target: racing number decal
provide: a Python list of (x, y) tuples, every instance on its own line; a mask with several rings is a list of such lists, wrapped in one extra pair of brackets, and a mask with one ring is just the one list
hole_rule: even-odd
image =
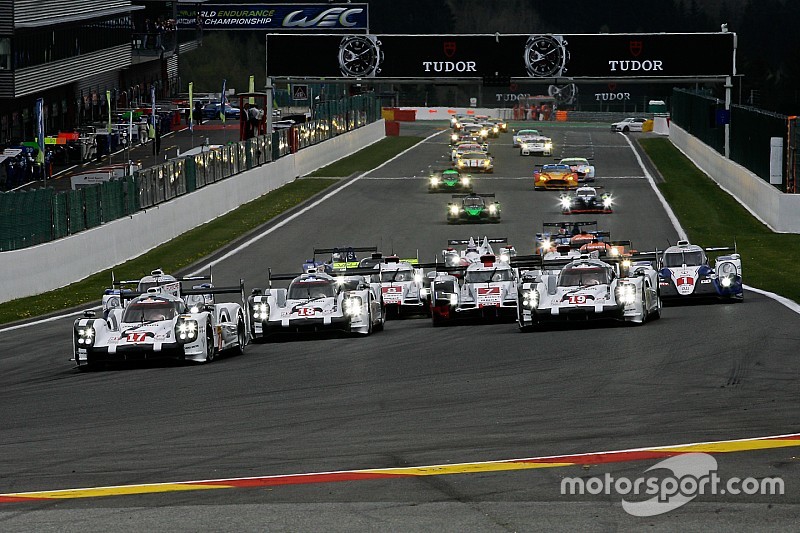
[(693, 285), (694, 281), (692, 277), (687, 276), (683, 276), (678, 278), (677, 279), (677, 285)]
[(390, 287), (382, 287), (382, 290), (384, 294), (398, 294), (402, 293), (402, 287), (388, 286)]
[(298, 315), (307, 317), (314, 316), (315, 314), (315, 309), (313, 308), (299, 308), (298, 311)]
[(586, 303), (587, 299), (585, 295), (570, 295), (568, 300), (570, 304), (577, 305), (581, 305)]
[(127, 342), (132, 342), (136, 343), (145, 341), (147, 336), (145, 333), (139, 332), (130, 332), (132, 333), (127, 333), (126, 338)]

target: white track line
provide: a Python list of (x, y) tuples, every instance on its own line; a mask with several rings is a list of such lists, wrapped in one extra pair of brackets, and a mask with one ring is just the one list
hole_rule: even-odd
[[(644, 163), (629, 138), (626, 135), (625, 138), (656, 195), (657, 195), (681, 239), (688, 240), (685, 232), (678, 221), (677, 218), (669, 205), (658, 189), (652, 177), (645, 167)], [(742, 285), (745, 289), (762, 295), (772, 299), (783, 305), (793, 312), (800, 314), (800, 305), (789, 299), (771, 292), (755, 288), (748, 285)]]

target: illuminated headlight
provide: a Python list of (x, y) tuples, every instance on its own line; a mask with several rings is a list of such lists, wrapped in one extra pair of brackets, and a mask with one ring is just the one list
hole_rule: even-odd
[(522, 143), (521, 147), (522, 147), (523, 150), (527, 150), (529, 149), (529, 145), (526, 143)]
[(176, 336), (179, 341), (187, 342), (195, 340), (197, 338), (198, 328), (198, 323), (194, 320), (180, 320), (176, 325)]
[(499, 132), (499, 128), (496, 126), (495, 125), (492, 129), (493, 133), (497, 133)]
[(420, 273), (415, 273), (414, 278), (415, 283), (421, 283), (423, 280), (423, 275)]
[(458, 206), (453, 205), (451, 206), (450, 207), (450, 212), (452, 215), (456, 215), (459, 213), (459, 209)]
[(457, 141), (459, 137), (457, 134), (452, 134), (451, 136), (451, 140), (453, 141)]
[(508, 262), (510, 258), (508, 254), (506, 253), (502, 253), (500, 256), (500, 261), (503, 262)]
[(631, 284), (621, 284), (617, 289), (617, 298), (619, 302), (627, 305), (635, 302), (635, 286)]
[(362, 314), (362, 310), (363, 302), (361, 298), (357, 296), (352, 296), (354, 297), (349, 297), (344, 300), (344, 310), (347, 315), (355, 317), (355, 316), (359, 316)]
[(571, 200), (567, 197), (562, 197), (560, 200), (561, 205), (563, 209), (569, 208), (571, 204)]
[(603, 204), (605, 208), (608, 208), (612, 206), (613, 202), (613, 201), (611, 197), (607, 197), (603, 199)]
[(545, 148), (547, 149), (551, 149), (552, 147), (552, 142), (549, 142), (549, 141), (545, 143)]
[(420, 291), (420, 293), (421, 297), (425, 297), (429, 295), (430, 293), (430, 289), (428, 288), (422, 288)]
[(189, 313), (197, 313), (199, 312), (199, 308), (196, 306), (192, 306), (189, 311), (191, 312)]
[(266, 320), (269, 318), (270, 310), (269, 305), (265, 302), (258, 302), (253, 305), (253, 318), (257, 320)]
[(523, 298), (523, 303), (522, 301), (523, 306), (529, 309), (535, 308), (538, 304), (539, 300), (539, 295), (537, 290), (531, 290), (524, 293)]
[(92, 345), (94, 340), (95, 334), (93, 327), (89, 326), (81, 327), (76, 329), (76, 341), (78, 345), (83, 345), (87, 346)]
[(430, 184), (433, 186), (438, 186), (439, 184), (439, 178), (437, 177), (431, 177), (430, 180)]
[(489, 159), (485, 160), (483, 164), (485, 167), (489, 167), (491, 164), (491, 160), (487, 160)]
[(497, 209), (496, 205), (492, 204), (488, 206), (489, 213), (494, 214), (496, 213)]
[(611, 247), (609, 250), (609, 255), (613, 256), (615, 257), (619, 255), (619, 249), (616, 247)]
[(552, 244), (550, 240), (548, 239), (546, 239), (542, 241), (541, 246), (543, 249), (548, 250), (552, 247)]
[(621, 264), (624, 269), (628, 269), (630, 268), (632, 263), (631, 262), (629, 259), (624, 259)]
[(722, 286), (723, 287), (727, 288), (731, 286), (732, 284), (732, 277), (728, 276), (721, 278), (720, 282)]
[(452, 122), (450, 123), (454, 125), (458, 122), (456, 118), (452, 117), (450, 121)]
[(454, 306), (458, 304), (458, 295), (456, 294), (451, 294), (449, 300), (450, 298), (450, 304)]
[(461, 180), (462, 185), (464, 186), (468, 186), (470, 183), (470, 178), (466, 177), (463, 177)]
[(459, 160), (458, 162), (458, 166), (462, 167), (466, 164), (465, 163), (463, 160)]
[(480, 135), (484, 137), (487, 136), (488, 136), (488, 131), (487, 129), (483, 129), (480, 131)]

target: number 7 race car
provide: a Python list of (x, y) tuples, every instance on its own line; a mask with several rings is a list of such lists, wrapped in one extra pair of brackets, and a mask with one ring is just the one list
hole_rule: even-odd
[(183, 361), (210, 362), (221, 352), (230, 349), (242, 354), (247, 341), (246, 317), (239, 303), (214, 303), (214, 294), (239, 294), (244, 302), (244, 281), (236, 287), (213, 287), (209, 284), (183, 290), (177, 295), (160, 286), (150, 287), (145, 293), (123, 292), (118, 295), (123, 301), (121, 306), (109, 309), (106, 318), (96, 318), (93, 311), (88, 311), (73, 323), (73, 346), (74, 360), (80, 368), (94, 368), (100, 363), (169, 358)]
[[(266, 290), (254, 289), (248, 301), (252, 339), (262, 339), (281, 332), (315, 332), (332, 330), (369, 335), (374, 330), (382, 330), (385, 318), (380, 300), (379, 284), (370, 284), (368, 277), (376, 272), (372, 269), (350, 269), (345, 273), (333, 275), (310, 268), (305, 274), (269, 274), (270, 288)], [(271, 288), (272, 280), (292, 280), (288, 288)]]
[(685, 299), (709, 298), (734, 301), (743, 301), (743, 287), (741, 257), (736, 253), (715, 258), (714, 268), (710, 267), (708, 258), (705, 252), (716, 252), (735, 251), (735, 247), (719, 247), (703, 248), (685, 241), (679, 241), (677, 245), (669, 247), (663, 254), (660, 272), (660, 282), (661, 294), (665, 301), (674, 301)]
[[(656, 319), (660, 317), (662, 304), (659, 294), (658, 275), (649, 260), (633, 261), (628, 272), (620, 270), (619, 261), (610, 259), (603, 261), (586, 254), (579, 259), (567, 263), (560, 271), (546, 270), (532, 281), (522, 281), (517, 306), (517, 319), (521, 330), (529, 330), (547, 322), (562, 321), (584, 321), (596, 319), (610, 319), (641, 324), (649, 318)], [(552, 268), (555, 262), (550, 261), (547, 268)], [(651, 257), (640, 253), (639, 258)]]

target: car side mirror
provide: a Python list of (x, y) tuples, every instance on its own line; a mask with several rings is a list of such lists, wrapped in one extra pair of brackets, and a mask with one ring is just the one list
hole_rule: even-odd
[(95, 311), (91, 310), (85, 310), (83, 314), (84, 317), (87, 318), (94, 318), (97, 316), (96, 315)]

